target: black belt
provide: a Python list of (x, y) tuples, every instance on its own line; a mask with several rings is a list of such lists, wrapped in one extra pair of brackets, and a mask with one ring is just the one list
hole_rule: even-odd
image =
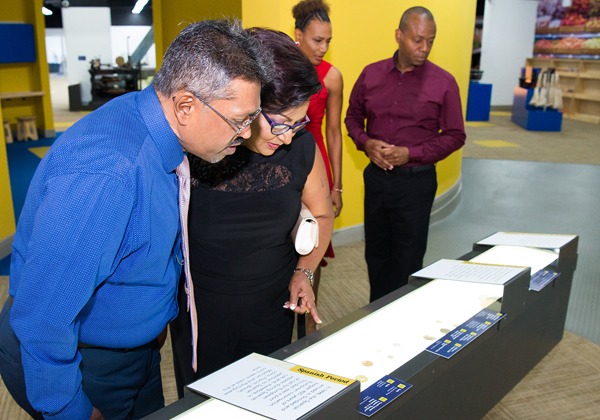
[(435, 165), (424, 165), (408, 167), (403, 166), (393, 167), (393, 169), (388, 170), (384, 170), (374, 164), (370, 164), (374, 167), (388, 174), (405, 175), (414, 174), (429, 171), (435, 170)]
[(132, 348), (113, 348), (91, 345), (79, 342), (78, 344), (78, 348), (89, 349), (93, 349), (123, 353), (138, 351), (150, 348), (154, 348), (159, 349), (159, 344), (158, 339), (155, 338), (150, 342), (140, 346)]

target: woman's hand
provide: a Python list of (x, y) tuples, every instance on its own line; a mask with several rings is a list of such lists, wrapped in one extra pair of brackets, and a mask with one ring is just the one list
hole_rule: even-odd
[(331, 197), (334, 209), (334, 214), (336, 218), (340, 215), (342, 207), (343, 207), (342, 197), (342, 193), (341, 189), (334, 189), (331, 193)]
[(322, 322), (319, 317), (315, 301), (315, 296), (309, 280), (306, 274), (301, 271), (295, 271), (289, 283), (290, 299), (283, 306), (284, 308), (289, 309), (299, 314), (310, 314), (317, 324), (321, 324)]

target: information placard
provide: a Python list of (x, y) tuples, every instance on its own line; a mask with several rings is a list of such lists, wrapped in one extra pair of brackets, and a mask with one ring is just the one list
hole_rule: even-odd
[(448, 359), (457, 353), (504, 317), (506, 315), (486, 308), (453, 330), (448, 333), (443, 337), (427, 348), (428, 351)]
[(296, 419), (303, 416), (337, 394), (341, 392), (355, 380), (282, 361), (254, 353), (240, 360), (189, 385), (190, 389), (203, 394), (268, 417), (279, 419)]
[(360, 393), (360, 402), (358, 411), (365, 416), (369, 417), (376, 413), (412, 387), (412, 385), (391, 376), (387, 375), (375, 383), (370, 386)]

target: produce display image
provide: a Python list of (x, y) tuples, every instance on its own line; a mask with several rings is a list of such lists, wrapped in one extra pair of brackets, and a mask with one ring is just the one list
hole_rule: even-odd
[(538, 5), (536, 29), (536, 40), (533, 51), (536, 57), (547, 57), (591, 59), (600, 59), (600, 0), (572, 0), (571, 6), (564, 8), (562, 0), (540, 0)]

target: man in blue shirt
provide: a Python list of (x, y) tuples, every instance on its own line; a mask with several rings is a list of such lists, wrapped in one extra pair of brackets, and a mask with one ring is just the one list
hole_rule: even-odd
[(250, 135), (250, 123), (260, 111), (260, 88), (269, 78), (269, 64), (258, 44), (241, 30), (239, 23), (221, 20), (192, 23), (171, 43), (152, 85), (142, 91), (118, 97), (76, 123), (57, 140), (39, 166), (31, 183), (13, 243), (9, 296), (0, 316), (0, 375), (16, 401), (33, 417), (64, 419), (105, 418), (140, 418), (164, 406), (160, 373), (160, 350), (168, 322), (177, 316), (176, 290), (181, 271), (180, 225), (176, 169), (187, 151), (214, 163), (234, 152), (237, 145)]

